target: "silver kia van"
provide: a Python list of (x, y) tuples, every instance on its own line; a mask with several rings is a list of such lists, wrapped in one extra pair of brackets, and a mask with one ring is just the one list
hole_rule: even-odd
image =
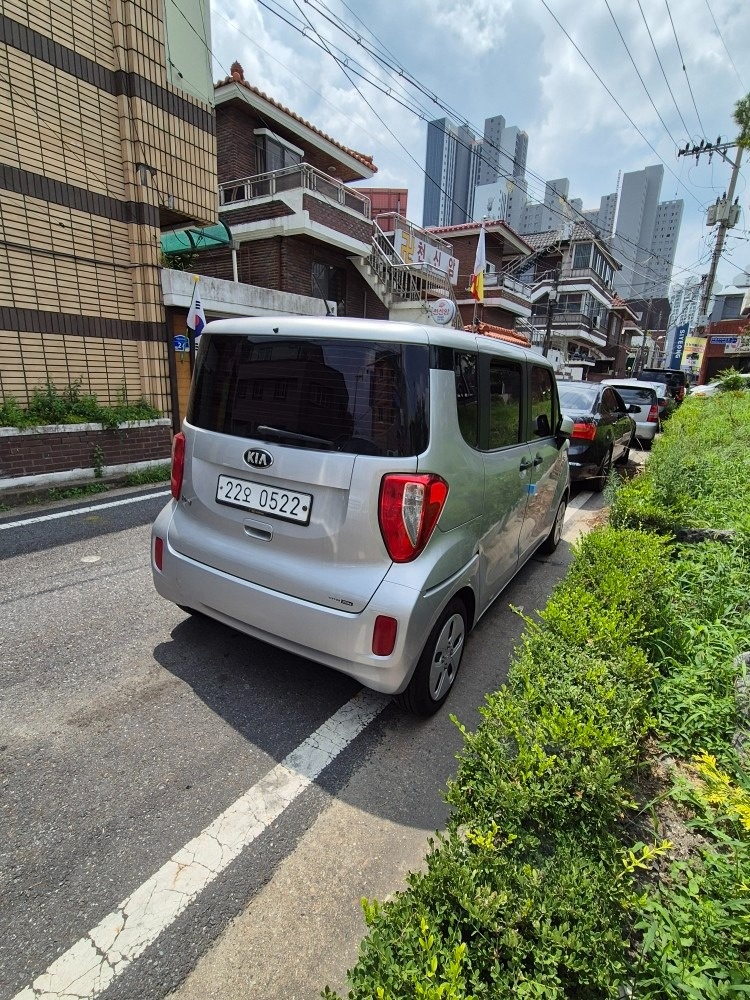
[(200, 612), (242, 632), (351, 675), (369, 688), (394, 695), (407, 710), (427, 716), (441, 707), (455, 679), (470, 629), (535, 551), (552, 552), (560, 540), (569, 490), (568, 421), (561, 418), (553, 369), (545, 357), (486, 335), (398, 322), (279, 316), (213, 321), (205, 327), (198, 351), (187, 417), (173, 445), (172, 498), (152, 527), (152, 568), (156, 591), (188, 612)]

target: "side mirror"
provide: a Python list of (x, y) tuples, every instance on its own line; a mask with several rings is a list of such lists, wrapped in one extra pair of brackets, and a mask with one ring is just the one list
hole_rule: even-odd
[(640, 408), (636, 405), (635, 404), (631, 404), (627, 406), (627, 413), (631, 414), (640, 412)]
[(556, 435), (556, 441), (558, 448), (562, 448), (565, 443), (570, 441), (574, 428), (574, 421), (569, 417), (562, 415), (559, 420)]

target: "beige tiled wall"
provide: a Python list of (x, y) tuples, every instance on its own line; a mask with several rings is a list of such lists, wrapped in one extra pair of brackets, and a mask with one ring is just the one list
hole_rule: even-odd
[[(200, 224), (216, 223), (218, 208), (214, 135), (143, 99), (118, 96), (10, 46), (0, 45), (0, 162), (87, 191), (158, 210), (166, 208)], [(3, 190), (0, 194), (0, 227), (5, 245), (0, 245), (0, 307), (166, 324), (159, 277), (159, 227), (93, 215), (30, 196)], [(131, 396), (148, 395), (167, 414), (170, 408), (167, 371), (167, 327), (161, 342), (0, 331), (0, 396), (9, 392), (24, 402), (28, 389), (41, 382), (83, 378), (86, 388), (110, 400), (123, 383)], [(207, 114), (210, 109), (188, 94), (171, 87), (167, 79), (162, 0), (3, 0), (2, 13), (108, 70), (136, 74)], [(147, 162), (157, 173), (142, 186), (134, 165)]]

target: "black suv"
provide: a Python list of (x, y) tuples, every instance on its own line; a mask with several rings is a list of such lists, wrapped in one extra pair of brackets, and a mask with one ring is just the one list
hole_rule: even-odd
[(642, 381), (660, 382), (666, 385), (668, 395), (678, 403), (683, 400), (687, 392), (688, 378), (686, 373), (679, 369), (643, 368), (636, 377)]

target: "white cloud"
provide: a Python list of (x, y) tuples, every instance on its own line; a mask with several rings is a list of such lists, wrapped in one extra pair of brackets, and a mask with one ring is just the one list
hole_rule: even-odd
[[(541, 3), (522, 0), (457, 0), (439, 5), (429, 0), (382, 0), (377, 4), (362, 0), (313, 0), (309, 3), (286, 3), (284, 17), (300, 25), (305, 14), (329, 42), (344, 51), (353, 69), (356, 62), (378, 77), (403, 101), (403, 78), (393, 74), (321, 15), (326, 12), (394, 64), (399, 62), (448, 107), (480, 132), (485, 117), (500, 114), (529, 133), (530, 194), (539, 196), (545, 178), (570, 177), (570, 197), (582, 197), (585, 207), (598, 205), (599, 197), (615, 189), (619, 172), (639, 169), (662, 160), (666, 166), (661, 198), (683, 197), (685, 208), (677, 265), (707, 269), (708, 231), (703, 223), (703, 208), (728, 186), (730, 168), (719, 160), (680, 158), (641, 85), (605, 5), (573, 0), (548, 0), (551, 8), (633, 121), (629, 122)], [(421, 222), (426, 121), (446, 114), (430, 98), (407, 86), (408, 102), (419, 106), (423, 120), (356, 77), (350, 83), (328, 53), (314, 44), (309, 26), (303, 35), (253, 0), (214, 0), (213, 47), (223, 75), (236, 57), (244, 65), (246, 79), (344, 144), (373, 156), (380, 169), (372, 183), (409, 187), (409, 216)], [(750, 88), (750, 21), (740, 0), (686, 0), (671, 0), (670, 6), (700, 118), (710, 140), (736, 134), (731, 115), (734, 102)], [(674, 139), (681, 144), (687, 132), (667, 87), (637, 4), (627, 0), (608, 0), (650, 94)], [(691, 139), (703, 139), (664, 0), (640, 0), (668, 80)], [(710, 16), (712, 10), (741, 78), (741, 84)], [(738, 189), (750, 218), (749, 197), (742, 178)], [(734, 266), (721, 264), (722, 281)], [(733, 240), (731, 248), (749, 245)]]

